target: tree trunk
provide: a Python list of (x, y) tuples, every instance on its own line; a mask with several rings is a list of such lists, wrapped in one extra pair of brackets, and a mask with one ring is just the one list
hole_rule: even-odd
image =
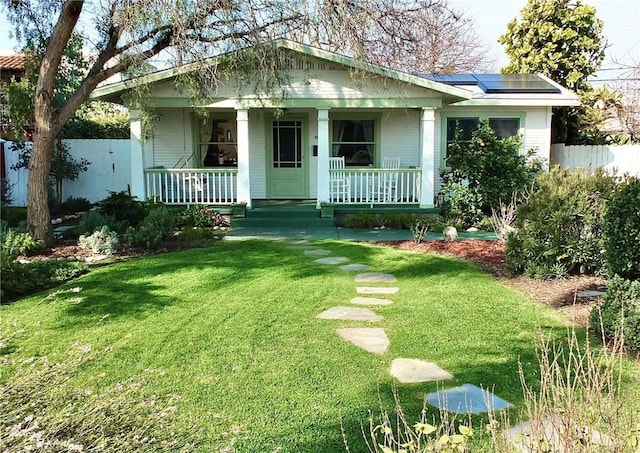
[(49, 245), (53, 240), (51, 228), (51, 222), (48, 201), (49, 175), (51, 164), (52, 151), (55, 143), (55, 136), (50, 133), (39, 133), (37, 130), (33, 138), (33, 147), (29, 164), (29, 170), (27, 188), (27, 218), (28, 230), (35, 238), (43, 241)]

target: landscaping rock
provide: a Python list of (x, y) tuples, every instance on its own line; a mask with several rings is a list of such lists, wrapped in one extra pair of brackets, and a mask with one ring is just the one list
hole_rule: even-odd
[(354, 320), (359, 321), (373, 321), (373, 322), (382, 320), (383, 318), (372, 311), (367, 309), (354, 307), (342, 306), (337, 306), (324, 311), (317, 316), (318, 319)]
[(435, 364), (414, 359), (399, 358), (392, 361), (390, 373), (402, 383), (415, 383), (451, 379), (453, 376)]
[(337, 329), (337, 333), (343, 338), (349, 341), (355, 345), (369, 352), (380, 354), (384, 354), (389, 346), (389, 341), (383, 328), (344, 328), (342, 329)]
[(447, 226), (443, 231), (443, 240), (446, 242), (453, 242), (458, 240), (458, 235), (457, 230), (456, 228), (452, 226)]

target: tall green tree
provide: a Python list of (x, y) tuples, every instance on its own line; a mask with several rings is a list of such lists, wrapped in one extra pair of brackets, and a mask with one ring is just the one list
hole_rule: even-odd
[[(520, 13), (521, 19), (515, 18), (508, 23), (506, 33), (499, 37), (498, 42), (505, 46), (505, 50), (510, 59), (510, 63), (502, 69), (502, 73), (541, 73), (580, 94), (592, 90), (587, 78), (597, 71), (605, 56), (606, 42), (602, 35), (603, 21), (597, 18), (595, 8), (578, 0), (530, 0)], [(552, 139), (556, 142), (565, 142), (576, 137), (579, 126), (577, 118), (578, 110), (565, 107), (555, 108), (552, 129)]]
[[(33, 108), (34, 125), (32, 158), (29, 163), (29, 177), (27, 193), (28, 215), (28, 229), (36, 238), (51, 241), (51, 232), (47, 196), (48, 177), (54, 144), (63, 127), (86, 100), (97, 85), (112, 76), (126, 71), (132, 74), (149, 59), (161, 53), (168, 58), (175, 57), (175, 63), (201, 62), (204, 57), (222, 53), (241, 56), (235, 49), (257, 46), (274, 38), (287, 37), (329, 49), (349, 47), (345, 51), (364, 61), (383, 63), (377, 55), (371, 55), (383, 45), (389, 66), (397, 67), (417, 49), (429, 49), (423, 32), (434, 27), (434, 19), (445, 17), (455, 25), (466, 19), (446, 6), (445, 0), (320, 0), (298, 1), (283, 0), (203, 1), (141, 0), (132, 1), (110, 0), (94, 2), (87, 9), (84, 0), (2, 0), (9, 20), (15, 25), (15, 37), (21, 42), (28, 40), (46, 43), (38, 68)], [(93, 44), (89, 52), (93, 57), (79, 84), (62, 105), (54, 103), (56, 95), (55, 79), (60, 71), (65, 49), (74, 33), (82, 33), (82, 26), (92, 29), (84, 42)], [(255, 52), (250, 65), (256, 73), (268, 75), (277, 71), (277, 66), (268, 52)], [(195, 87), (214, 87), (217, 80), (215, 71), (202, 65), (200, 83), (190, 84)]]

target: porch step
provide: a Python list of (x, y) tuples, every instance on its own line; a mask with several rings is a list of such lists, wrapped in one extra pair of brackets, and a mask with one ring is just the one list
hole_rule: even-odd
[(307, 229), (312, 228), (331, 228), (335, 227), (335, 221), (331, 218), (320, 218), (320, 212), (315, 205), (315, 201), (264, 201), (255, 203), (253, 208), (247, 210), (245, 218), (233, 218), (231, 227), (259, 228), (303, 228)]

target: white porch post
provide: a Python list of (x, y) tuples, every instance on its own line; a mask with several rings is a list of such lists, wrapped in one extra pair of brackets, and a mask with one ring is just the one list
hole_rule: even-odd
[(317, 207), (319, 208), (321, 202), (325, 202), (329, 200), (329, 109), (317, 109), (318, 119), (317, 132), (318, 136), (317, 143), (318, 148), (317, 165)]
[(428, 208), (434, 206), (434, 186), (435, 180), (434, 176), (435, 166), (435, 113), (433, 109), (423, 109), (421, 117), (421, 165), (420, 192), (420, 208)]
[(142, 124), (140, 115), (140, 111), (132, 110), (130, 113), (130, 138), (131, 172), (131, 195), (135, 196), (140, 200), (146, 200), (146, 186), (144, 168), (144, 149), (142, 133)]
[(237, 156), (238, 160), (237, 187), (237, 201), (246, 203), (247, 208), (251, 208), (251, 194), (250, 171), (249, 134), (249, 130), (248, 109), (238, 109), (236, 113), (237, 115)]

